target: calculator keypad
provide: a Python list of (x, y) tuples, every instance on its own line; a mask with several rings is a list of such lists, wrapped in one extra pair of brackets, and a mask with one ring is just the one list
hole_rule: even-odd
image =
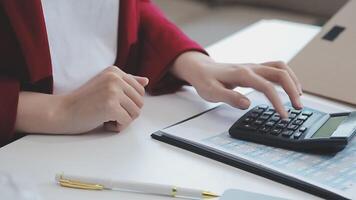
[(245, 114), (242, 118), (243, 120), (239, 122), (238, 127), (243, 128), (241, 129), (252, 131), (261, 134), (267, 134), (286, 138), (297, 139), (301, 138), (308, 128), (302, 125), (313, 115), (313, 112), (308, 110), (297, 110), (291, 107), (286, 107), (286, 112), (287, 110), (290, 116), (286, 119), (282, 119), (279, 115), (273, 108), (266, 105), (259, 105), (254, 108), (249, 112)]

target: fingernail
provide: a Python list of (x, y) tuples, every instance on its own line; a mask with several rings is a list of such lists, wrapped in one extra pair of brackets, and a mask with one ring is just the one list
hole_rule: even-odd
[(149, 79), (148, 78), (144, 78), (144, 81), (143, 86), (147, 86), (149, 82)]
[(250, 105), (250, 101), (246, 99), (241, 99), (240, 101), (240, 105), (243, 109), (247, 109)]

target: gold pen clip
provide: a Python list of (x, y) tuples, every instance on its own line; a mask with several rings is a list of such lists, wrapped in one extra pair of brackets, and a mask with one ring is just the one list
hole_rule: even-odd
[(94, 190), (103, 190), (104, 188), (104, 186), (99, 184), (87, 183), (85, 183), (73, 180), (64, 179), (61, 174), (61, 176), (59, 178), (58, 182), (61, 186), (66, 187), (79, 189)]
[(202, 195), (204, 199), (208, 199), (220, 197), (220, 195), (207, 191), (203, 191)]

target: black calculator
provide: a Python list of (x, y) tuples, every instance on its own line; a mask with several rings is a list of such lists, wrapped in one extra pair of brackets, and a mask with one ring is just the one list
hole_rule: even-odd
[(306, 107), (301, 110), (296, 110), (289, 103), (285, 106), (289, 116), (287, 119), (281, 119), (280, 115), (271, 106), (265, 105), (258, 105), (250, 110), (233, 124), (228, 133), (235, 138), (272, 146), (306, 152), (325, 153), (335, 153), (345, 148), (345, 147), (356, 133), (356, 112), (336, 113), (330, 114)]

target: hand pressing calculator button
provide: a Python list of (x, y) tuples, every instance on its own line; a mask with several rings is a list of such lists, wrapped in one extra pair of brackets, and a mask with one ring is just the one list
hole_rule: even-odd
[(286, 110), (290, 116), (286, 119), (281, 119), (280, 117), (273, 108), (267, 105), (259, 105), (253, 108), (235, 122), (229, 130), (229, 134), (234, 138), (241, 139), (272, 146), (296, 150), (299, 151), (306, 151), (318, 153), (328, 153), (340, 151), (347, 145), (349, 141), (356, 133), (356, 112), (328, 114), (311, 108), (306, 108), (299, 110), (292, 108), (290, 104), (286, 104)]

